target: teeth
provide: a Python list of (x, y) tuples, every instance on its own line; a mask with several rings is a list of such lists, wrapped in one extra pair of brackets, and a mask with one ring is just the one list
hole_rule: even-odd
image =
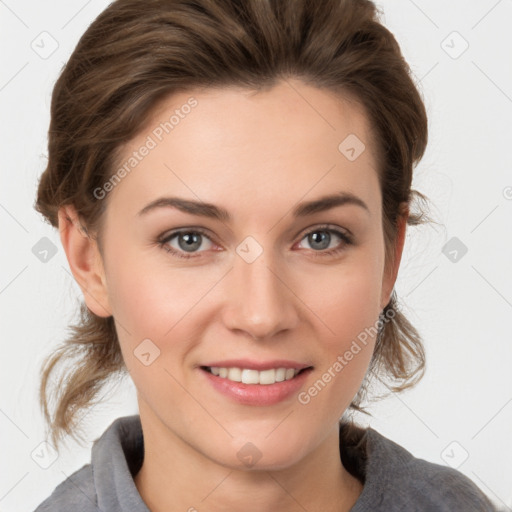
[(260, 373), (256, 370), (248, 369), (243, 369), (242, 372), (242, 383), (247, 384), (259, 384), (259, 377)]
[(259, 372), (259, 383), (262, 384), (266, 385), (268, 384), (272, 384), (276, 382), (275, 376), (276, 370), (274, 369), (270, 369), (263, 371)]
[(241, 369), (237, 368), (230, 368), (226, 377), (230, 380), (237, 382), (241, 382), (242, 380), (242, 373)]
[(212, 374), (236, 382), (241, 382), (245, 384), (256, 384), (267, 385), (292, 379), (294, 377), (298, 374), (300, 370), (291, 368), (279, 368), (260, 371), (249, 369), (234, 368), (214, 367), (210, 367), (209, 370)]
[(284, 381), (286, 376), (286, 369), (284, 368), (278, 368), (275, 373), (275, 380), (278, 382)]
[(288, 380), (294, 377), (295, 373), (295, 370), (291, 368), (287, 369), (286, 368), (285, 379), (286, 380)]

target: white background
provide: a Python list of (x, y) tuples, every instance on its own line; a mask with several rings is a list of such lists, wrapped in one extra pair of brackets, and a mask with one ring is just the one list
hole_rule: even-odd
[[(424, 337), (428, 359), (426, 376), (414, 390), (389, 398), (372, 408), (373, 419), (360, 418), (419, 457), (442, 465), (468, 457), (457, 469), (468, 476), (503, 510), (512, 510), (512, 338), (509, 326), (512, 315), (512, 65), (512, 1), (385, 0), (377, 3), (384, 9), (383, 23), (394, 33), (418, 83), (428, 111), (430, 136), (426, 154), (416, 171), (413, 186), (429, 196), (435, 208), (432, 213), (443, 226), (410, 228), (396, 289), (412, 322)], [(30, 456), (44, 439), (44, 428), (37, 402), (39, 370), (43, 357), (61, 342), (82, 295), (71, 274), (57, 234), (33, 209), (38, 177), (44, 169), (51, 90), (60, 70), (87, 26), (108, 5), (105, 0), (43, 2), (0, 0), (1, 65), (0, 69), (1, 157), (0, 223), (2, 228), (0, 294), (2, 316), (0, 426), (1, 433), (0, 512), (32, 511), (65, 477), (89, 461), (91, 444), (116, 417), (137, 413), (133, 384), (126, 379), (103, 405), (95, 406), (83, 420), (87, 437), (83, 447), (71, 441), (51, 467), (43, 470)], [(55, 52), (43, 60), (31, 47), (46, 30), (59, 44)], [(54, 242), (59, 252), (45, 264), (31, 250), (44, 235)], [(469, 251), (454, 263), (441, 250), (451, 237), (458, 237)], [(459, 55), (466, 41), (469, 47)]]

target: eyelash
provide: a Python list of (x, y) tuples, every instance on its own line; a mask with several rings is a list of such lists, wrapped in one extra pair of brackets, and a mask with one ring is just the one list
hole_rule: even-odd
[[(345, 247), (353, 244), (352, 236), (349, 235), (337, 229), (330, 228), (327, 224), (323, 226), (319, 226), (303, 234), (300, 240), (301, 241), (310, 234), (317, 232), (328, 232), (337, 235), (342, 241), (339, 246), (333, 249), (321, 251), (313, 251), (314, 257), (325, 257), (334, 256), (341, 252)], [(160, 247), (174, 256), (184, 259), (190, 259), (198, 257), (193, 254), (185, 256), (183, 252), (175, 250), (167, 245), (172, 239), (180, 234), (200, 234), (212, 241), (205, 230), (198, 228), (189, 228), (172, 232), (163, 238), (159, 238), (157, 242)]]

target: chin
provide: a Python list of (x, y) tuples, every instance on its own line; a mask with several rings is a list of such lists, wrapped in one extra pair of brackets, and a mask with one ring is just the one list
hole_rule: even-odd
[(307, 445), (303, 439), (289, 439), (289, 432), (285, 432), (281, 437), (276, 432), (265, 439), (265, 435), (250, 436), (246, 434), (236, 438), (225, 444), (225, 449), (213, 454), (210, 458), (216, 462), (232, 470), (253, 471), (275, 471), (287, 469), (301, 460), (307, 452)]

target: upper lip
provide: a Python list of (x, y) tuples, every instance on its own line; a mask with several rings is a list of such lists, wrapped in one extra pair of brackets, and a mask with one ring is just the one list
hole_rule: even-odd
[(311, 365), (289, 360), (286, 360), (258, 361), (246, 359), (229, 359), (231, 360), (214, 361), (200, 366), (217, 367), (252, 369), (260, 371), (269, 369), (282, 368), (292, 368), (301, 370), (302, 369), (310, 367)]

